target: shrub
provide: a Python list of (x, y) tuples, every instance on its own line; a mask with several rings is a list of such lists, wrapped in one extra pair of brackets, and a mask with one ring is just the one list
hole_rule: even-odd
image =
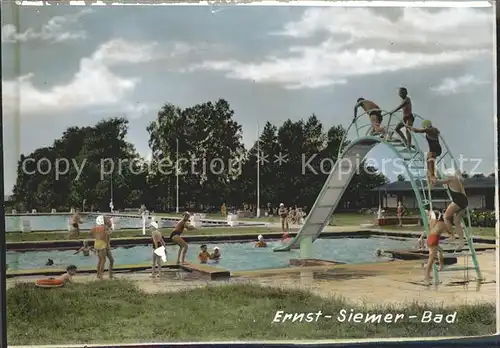
[(496, 221), (496, 219), (495, 212), (489, 211), (476, 211), (472, 210), (470, 214), (471, 220), (471, 226), (476, 227), (495, 227)]

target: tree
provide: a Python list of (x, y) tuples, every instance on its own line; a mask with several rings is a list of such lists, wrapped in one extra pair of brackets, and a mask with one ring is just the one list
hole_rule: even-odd
[(118, 206), (130, 204), (128, 200), (131, 193), (141, 188), (142, 184), (133, 178), (132, 169), (135, 161), (138, 157), (133, 146), (125, 140), (128, 128), (128, 121), (123, 118), (110, 118), (100, 122), (93, 127), (71, 127), (66, 130), (61, 138), (54, 141), (53, 146), (38, 149), (27, 156), (22, 155), (18, 167), (18, 173), (16, 183), (13, 191), (16, 203), (30, 209), (33, 208), (47, 210), (52, 208), (69, 210), (71, 206), (79, 207), (85, 199), (88, 205), (93, 205), (99, 209), (108, 209), (108, 204), (111, 198), (111, 178), (113, 178), (113, 191), (114, 201)]
[(485, 175), (482, 173), (476, 173), (478, 174), (474, 174), (472, 177), (476, 179), (483, 178), (485, 178)]
[[(234, 120), (234, 113), (227, 101), (220, 99), (214, 102), (206, 102), (183, 109), (172, 104), (164, 104), (158, 113), (155, 121), (148, 125), (149, 143), (153, 155), (151, 161), (140, 158), (132, 145), (126, 141), (128, 122), (122, 118), (110, 118), (88, 127), (69, 127), (52, 146), (38, 149), (27, 156), (21, 157), (14, 194), (17, 203), (31, 209), (67, 209), (72, 206), (80, 206), (85, 199), (87, 207), (93, 205), (96, 209), (107, 210), (112, 196), (115, 208), (147, 206), (151, 210), (169, 210), (176, 205), (176, 188), (178, 179), (180, 208), (207, 210), (216, 209), (224, 202), (229, 206), (241, 207), (243, 203), (256, 203), (257, 179), (257, 159), (260, 158), (259, 175), (261, 208), (270, 202), (275, 206), (279, 203), (311, 207), (348, 141), (345, 141), (346, 131), (342, 126), (332, 126), (326, 132), (315, 114), (304, 120), (287, 120), (280, 125), (266, 123), (256, 143), (248, 151), (243, 147), (241, 126)], [(386, 176), (362, 162), (339, 203), (349, 201), (352, 207), (368, 204), (369, 190), (386, 182)], [(57, 178), (53, 172), (43, 176), (39, 171), (48, 170), (47, 165), (55, 163), (60, 159), (68, 159), (68, 170)], [(27, 158), (34, 161), (22, 170)], [(45, 167), (35, 165), (40, 163), (45, 158)]]
[[(229, 192), (231, 180), (238, 168), (240, 158), (245, 151), (241, 141), (242, 137), (241, 126), (233, 120), (234, 112), (227, 101), (220, 99), (214, 103), (208, 102), (183, 109), (170, 104), (165, 104), (159, 112), (156, 120), (147, 127), (150, 137), (149, 142), (156, 164), (164, 167), (167, 162), (171, 168), (166, 174), (164, 169), (156, 168), (155, 174), (151, 178), (157, 188), (161, 188), (163, 193), (176, 179), (176, 165), (179, 164), (179, 181), (180, 199), (184, 206), (202, 204), (206, 205), (221, 204)], [(158, 203), (161, 197), (157, 196), (149, 200)], [(214, 202), (216, 196), (220, 202)]]
[(406, 181), (406, 179), (404, 175), (400, 174), (397, 176), (397, 181), (402, 182)]

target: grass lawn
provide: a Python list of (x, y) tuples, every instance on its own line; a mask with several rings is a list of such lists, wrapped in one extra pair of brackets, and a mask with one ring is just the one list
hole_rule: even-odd
[[(366, 223), (373, 222), (374, 218), (374, 214), (348, 213), (336, 213), (333, 217), (335, 225), (358, 225), (362, 223)], [(272, 217), (267, 217), (263, 216), (258, 218), (254, 217), (252, 218), (241, 218), (240, 221), (257, 221), (279, 223), (280, 221), (279, 217), (276, 216)], [(218, 213), (213, 214), (206, 214), (206, 219), (223, 219), (227, 218)], [(159, 216), (168, 217), (176, 217), (180, 218), (182, 214), (168, 213), (156, 213), (155, 215)]]
[[(7, 290), (7, 309), (8, 341), (9, 345), (80, 343), (184, 341), (247, 340), (286, 340), (429, 336), (461, 336), (494, 334), (495, 330), (495, 304), (471, 305), (445, 308), (422, 306), (413, 303), (402, 309), (386, 306), (371, 309), (371, 313), (404, 313), (406, 318), (396, 323), (341, 323), (336, 319), (341, 309), (353, 310), (365, 313), (369, 312), (367, 308), (352, 306), (339, 298), (325, 299), (304, 291), (278, 289), (246, 284), (213, 286), (174, 293), (149, 294), (141, 291), (128, 281), (118, 280), (75, 284), (56, 289), (39, 289), (32, 284), (20, 283)], [(293, 313), (317, 312), (320, 308), (327, 315), (333, 315), (332, 319), (320, 318), (317, 322), (272, 323), (277, 310)], [(418, 320), (407, 319), (409, 315), (419, 315), (426, 310), (448, 314), (457, 311), (456, 323), (422, 323)]]
[[(217, 228), (203, 228), (199, 230), (185, 232), (185, 235), (213, 235), (217, 234), (226, 235), (244, 234), (255, 235), (256, 238), (258, 234), (280, 232), (280, 229), (268, 227), (240, 227), (236, 228), (226, 227), (221, 227)], [(29, 233), (13, 232), (5, 233), (7, 242), (37, 241), (56, 240), (67, 240), (68, 232), (54, 231), (49, 231), (45, 232), (33, 232)], [(112, 238), (136, 237), (142, 235), (142, 230), (138, 229), (124, 230), (114, 231), (112, 234)], [(87, 231), (80, 232), (79, 240), (89, 239)], [(171, 232), (171, 228), (163, 228), (162, 232), (164, 236), (168, 236)], [(149, 237), (148, 233), (145, 237)]]

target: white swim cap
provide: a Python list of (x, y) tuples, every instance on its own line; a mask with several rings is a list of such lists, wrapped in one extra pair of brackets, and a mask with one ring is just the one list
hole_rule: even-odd
[(262, 235), (259, 235), (258, 238), (259, 241), (262, 241), (264, 239)]
[(150, 226), (155, 227), (153, 228), (158, 229), (158, 227), (159, 227), (157, 222), (155, 221), (151, 221)]
[(218, 246), (216, 246), (215, 245), (214, 250), (220, 250)]
[(284, 205), (284, 203), (280, 203), (280, 207), (283, 207)]
[(103, 215), (99, 215), (96, 219), (96, 224), (100, 226), (103, 225), (104, 225), (104, 217)]

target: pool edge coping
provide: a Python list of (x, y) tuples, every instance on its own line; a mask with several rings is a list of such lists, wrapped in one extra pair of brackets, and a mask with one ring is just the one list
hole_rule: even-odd
[[(49, 240), (45, 241), (32, 241), (10, 242), (6, 242), (7, 251), (32, 251), (63, 248), (76, 248), (82, 245), (83, 240)], [(420, 236), (422, 232), (414, 231), (396, 231), (376, 229), (361, 229), (353, 231), (341, 231), (337, 232), (331, 231), (326, 231), (321, 233), (320, 237), (363, 237), (368, 238), (372, 235), (405, 238), (412, 238)], [(183, 238), (188, 242), (230, 241), (255, 241), (256, 237), (251, 233), (242, 233), (240, 234), (220, 234), (183, 236)], [(147, 235), (143, 236), (127, 237), (122, 237), (111, 239), (112, 246), (146, 245), (151, 243), (151, 237)], [(474, 243), (492, 244), (496, 244), (496, 239), (487, 237), (475, 236), (473, 238)], [(278, 239), (282, 236), (282, 232), (270, 232), (266, 233), (261, 233), (266, 239)], [(291, 237), (298, 232), (292, 232)], [(92, 239), (88, 242), (92, 244)], [(167, 244), (171, 244), (167, 240)]]

